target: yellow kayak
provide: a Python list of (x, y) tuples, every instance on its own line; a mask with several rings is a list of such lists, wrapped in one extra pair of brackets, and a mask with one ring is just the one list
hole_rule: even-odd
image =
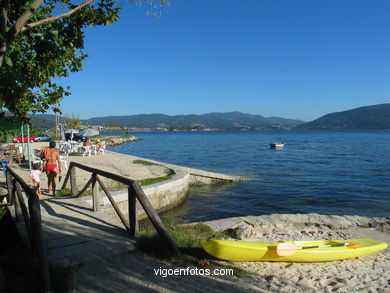
[[(201, 244), (204, 250), (209, 254), (217, 258), (234, 261), (268, 261), (291, 262), (319, 262), (339, 260), (358, 257), (364, 255), (376, 252), (388, 248), (387, 243), (367, 238), (363, 239), (331, 240), (295, 241), (267, 242), (251, 242), (224, 240), (201, 240)], [(281, 243), (286, 243), (288, 242), (300, 247), (311, 246), (336, 245), (335, 246), (305, 249), (296, 250), (291, 256), (279, 256), (277, 253), (277, 245)], [(338, 246), (343, 243), (346, 246)]]

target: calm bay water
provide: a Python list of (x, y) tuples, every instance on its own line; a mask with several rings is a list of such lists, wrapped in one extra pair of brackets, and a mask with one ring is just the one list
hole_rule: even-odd
[[(108, 148), (110, 150), (179, 165), (244, 177), (250, 180), (241, 183), (191, 188), (189, 198), (172, 212), (183, 221), (201, 221), (236, 216), (269, 214), (274, 213), (316, 213), (341, 215), (390, 216), (390, 131), (218, 131), (214, 132), (144, 132), (132, 134), (143, 139), (137, 142), (124, 144)], [(283, 140), (286, 144), (284, 149), (271, 150), (268, 143)]]

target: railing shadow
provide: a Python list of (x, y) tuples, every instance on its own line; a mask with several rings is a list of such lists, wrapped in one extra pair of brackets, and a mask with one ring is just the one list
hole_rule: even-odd
[[(7, 204), (14, 212), (15, 222), (20, 224), (23, 220), (33, 254), (36, 258), (37, 268), (39, 272), (40, 290), (43, 292), (49, 292), (51, 287), (45, 246), (43, 237), (43, 233), (41, 213), (41, 205), (49, 215), (57, 217), (70, 223), (77, 224), (72, 227), (71, 231), (64, 231), (63, 227), (64, 221), (56, 223), (45, 223), (45, 232), (52, 234), (67, 233), (74, 233), (78, 235), (82, 235), (86, 241), (98, 237), (92, 234), (84, 236), (82, 232), (87, 232), (82, 227), (89, 227), (106, 235), (113, 235), (108, 241), (119, 243), (122, 241), (116, 236), (129, 234), (135, 236), (138, 231), (137, 208), (137, 200), (144, 210), (163, 241), (175, 252), (178, 253), (176, 246), (155, 210), (152, 206), (142, 189), (137, 182), (125, 177), (77, 163), (71, 162), (62, 187), (65, 188), (69, 180), (70, 182), (73, 197), (81, 196), (92, 184), (93, 195), (92, 196), (93, 206), (91, 210), (95, 212), (98, 211), (98, 185), (102, 188), (120, 219), (124, 226), (127, 232), (119, 232), (124, 230), (96, 216), (92, 216), (87, 207), (79, 206), (73, 203), (55, 202), (62, 207), (72, 211), (81, 216), (89, 218), (91, 221), (76, 216), (72, 216), (58, 213), (47, 203), (43, 201), (40, 203), (39, 197), (31, 187), (9, 166), (6, 167), (6, 171)], [(118, 207), (109, 191), (102, 181), (99, 176), (105, 177), (127, 185), (128, 187), (128, 207), (129, 213), (127, 220)], [(76, 176), (75, 177), (76, 168), (92, 173), (91, 178), (81, 191), (77, 193)], [(110, 249), (100, 244), (100, 249)], [(27, 205), (25, 202), (25, 197), (27, 200)]]
[[(16, 224), (20, 224), (23, 220), (25, 225), (24, 225), (31, 249), (36, 261), (36, 266), (39, 273), (40, 290), (43, 292), (50, 292), (50, 279), (46, 256), (46, 251), (43, 238), (40, 204), (38, 196), (18, 174), (9, 166), (6, 167), (7, 196), (7, 204), (13, 211)], [(25, 202), (25, 197), (27, 200), (27, 206)]]
[[(163, 241), (176, 253), (178, 253), (177, 247), (166, 229), (157, 213), (152, 206), (139, 184), (134, 180), (102, 170), (74, 162), (71, 162), (63, 184), (61, 189), (65, 189), (69, 181), (72, 194), (75, 197), (80, 197), (92, 184), (92, 199), (93, 211), (97, 211), (99, 205), (98, 186), (100, 186), (109, 200), (116, 213), (127, 230), (132, 236), (136, 236), (138, 230), (137, 207), (137, 201), (139, 202)], [(102, 181), (99, 176), (105, 177), (128, 186), (128, 220), (123, 214), (117, 205), (109, 190)], [(77, 191), (76, 172), (77, 168), (91, 173), (91, 177), (87, 183), (79, 192)]]
[[(81, 224), (86, 225), (84, 226), (92, 227), (97, 229), (102, 226), (90, 221), (84, 220), (77, 217), (73, 217), (65, 214), (63, 213), (57, 213), (49, 204), (42, 200), (41, 204), (43, 208), (47, 211), (49, 215), (64, 219)], [(98, 217), (93, 216), (91, 213), (83, 212), (77, 209), (78, 207), (77, 205), (65, 203), (60, 203), (56, 202), (55, 204), (56, 204), (69, 210), (75, 213), (83, 215), (88, 217), (92, 220), (94, 220), (103, 224), (106, 226), (110, 226), (116, 229), (121, 229), (121, 227), (113, 224), (109, 222), (105, 221)]]

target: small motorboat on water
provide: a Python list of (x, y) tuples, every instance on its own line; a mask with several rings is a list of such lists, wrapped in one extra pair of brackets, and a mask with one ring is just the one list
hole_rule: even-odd
[(283, 148), (285, 144), (285, 143), (278, 142), (276, 143), (270, 143), (270, 148), (274, 149), (277, 148)]

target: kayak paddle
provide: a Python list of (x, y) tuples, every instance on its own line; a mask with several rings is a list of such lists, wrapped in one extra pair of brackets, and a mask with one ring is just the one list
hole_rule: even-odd
[(312, 246), (296, 246), (295, 244), (288, 242), (284, 243), (281, 243), (277, 245), (276, 250), (278, 256), (290, 256), (294, 254), (299, 250), (303, 249), (307, 249), (318, 248), (327, 247), (346, 246), (351, 246), (358, 245), (358, 243), (341, 243), (324, 245)]

